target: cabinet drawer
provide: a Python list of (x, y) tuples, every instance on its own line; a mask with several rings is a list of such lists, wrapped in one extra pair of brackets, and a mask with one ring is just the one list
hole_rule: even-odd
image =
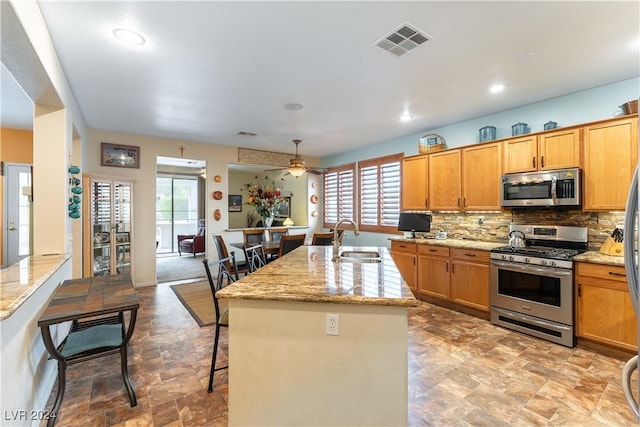
[(579, 263), (577, 265), (576, 272), (578, 276), (588, 276), (596, 278), (624, 282), (626, 281), (625, 267), (586, 263)]
[(416, 252), (416, 248), (417, 244), (416, 243), (412, 243), (395, 241), (391, 241), (391, 251), (394, 252), (403, 252), (415, 254)]
[(489, 263), (489, 252), (487, 251), (456, 248), (451, 250), (451, 254), (454, 259), (466, 260), (471, 261), (482, 263)]
[(423, 245), (418, 245), (418, 254), (423, 254), (428, 255), (448, 257), (450, 254), (450, 247), (439, 246)]

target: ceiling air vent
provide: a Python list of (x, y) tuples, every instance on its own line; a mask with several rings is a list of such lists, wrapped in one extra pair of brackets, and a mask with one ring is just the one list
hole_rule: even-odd
[(432, 38), (431, 37), (410, 24), (404, 23), (397, 28), (374, 43), (377, 46), (385, 50), (398, 57), (412, 50)]
[(253, 137), (257, 135), (257, 133), (246, 131), (240, 131), (236, 133), (239, 135), (249, 137)]

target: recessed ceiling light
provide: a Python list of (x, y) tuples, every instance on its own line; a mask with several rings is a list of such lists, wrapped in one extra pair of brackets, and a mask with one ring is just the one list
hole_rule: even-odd
[(134, 31), (121, 28), (113, 30), (113, 35), (119, 40), (127, 44), (142, 45), (146, 42), (143, 36), (138, 33)]
[(400, 118), (401, 121), (403, 122), (407, 122), (413, 119), (414, 117), (414, 116), (408, 113), (404, 113)]
[(489, 91), (492, 93), (499, 93), (503, 91), (506, 87), (506, 85), (502, 83), (496, 83), (489, 88)]
[(302, 104), (296, 103), (289, 103), (285, 105), (285, 107), (286, 109), (295, 111), (300, 110), (304, 108)]

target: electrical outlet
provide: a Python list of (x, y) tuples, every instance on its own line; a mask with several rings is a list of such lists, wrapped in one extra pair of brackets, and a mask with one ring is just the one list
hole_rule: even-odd
[(327, 335), (331, 335), (338, 336), (339, 334), (339, 314), (332, 314), (328, 313), (327, 315), (326, 322), (326, 333)]

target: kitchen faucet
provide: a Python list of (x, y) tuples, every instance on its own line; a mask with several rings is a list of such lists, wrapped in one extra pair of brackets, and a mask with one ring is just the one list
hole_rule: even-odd
[(360, 234), (358, 224), (354, 221), (350, 219), (342, 219), (335, 224), (333, 234), (334, 232), (333, 241), (333, 256), (332, 260), (335, 262), (339, 260), (339, 247), (341, 242), (341, 238), (339, 238), (339, 228), (340, 224), (345, 223), (351, 223), (354, 227), (354, 235), (357, 236)]

